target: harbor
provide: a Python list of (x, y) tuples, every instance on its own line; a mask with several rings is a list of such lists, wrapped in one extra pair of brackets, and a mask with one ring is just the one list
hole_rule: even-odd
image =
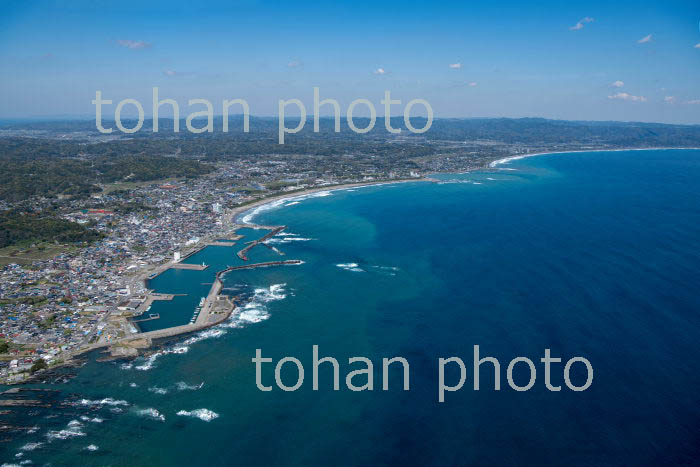
[(154, 341), (199, 331), (220, 324), (229, 318), (235, 311), (239, 297), (222, 294), (223, 276), (234, 271), (302, 264), (304, 262), (296, 259), (275, 261), (266, 261), (255, 263), (222, 267), (214, 265), (218, 270), (213, 277), (213, 282), (197, 282), (199, 288), (209, 286), (206, 295), (199, 296), (199, 300), (186, 317), (174, 318), (173, 309), (177, 308), (174, 302), (191, 303), (195, 299), (192, 294), (166, 293), (154, 290), (152, 286), (154, 280), (161, 277), (179, 277), (183, 285), (189, 283), (188, 275), (206, 272), (211, 265), (204, 262), (183, 262), (188, 259), (192, 260), (208, 248), (232, 248), (243, 236), (237, 232), (244, 229), (270, 230), (259, 238), (246, 242), (245, 246), (233, 256), (243, 261), (249, 261), (249, 253), (257, 246), (264, 246), (281, 255), (285, 254), (266, 242), (284, 230), (287, 226), (261, 226), (253, 224), (234, 224), (232, 233), (224, 238), (202, 242), (181, 257), (176, 253), (173, 260), (158, 267), (155, 271), (147, 273), (143, 279), (149, 291), (137, 307), (123, 317), (125, 325), (132, 328), (123, 337), (103, 336), (86, 350), (105, 348), (111, 357), (133, 357), (152, 346)]

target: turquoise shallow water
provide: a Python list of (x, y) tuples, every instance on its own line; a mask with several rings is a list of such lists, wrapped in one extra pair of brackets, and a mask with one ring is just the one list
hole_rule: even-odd
[[(40, 386), (60, 391), (46, 397), (62, 405), (56, 408), (15, 411), (6, 418), (12, 423), (38, 428), (1, 445), (3, 461), (58, 465), (501, 465), (656, 465), (693, 464), (700, 455), (699, 326), (700, 151), (645, 151), (554, 155), (521, 160), (477, 174), (439, 176), (444, 183), (412, 183), (333, 192), (258, 214), (256, 222), (287, 225), (291, 236), (277, 238), (285, 259), (302, 259), (304, 265), (235, 272), (224, 277), (227, 291), (250, 297), (240, 316), (223, 326), (164, 345), (156, 356), (127, 364), (90, 362), (65, 383)], [(218, 265), (234, 265), (236, 248), (211, 247), (187, 260), (213, 265), (205, 272), (178, 271), (158, 278), (157, 290), (190, 294), (179, 302), (158, 304), (162, 319), (180, 320), (194, 309)], [(564, 359), (584, 355), (594, 367), (594, 380), (587, 392), (547, 391), (540, 359), (545, 347)], [(297, 392), (258, 391), (252, 359), (257, 348), (276, 361), (285, 356), (299, 357), (307, 372), (304, 384)], [(437, 403), (438, 357), (462, 356), (468, 367), (467, 381), (461, 391), (448, 393), (443, 404)], [(374, 392), (352, 393), (343, 385), (351, 356), (366, 356), (376, 363)], [(536, 361), (538, 378), (530, 392), (514, 392), (505, 381), (505, 365), (517, 355)], [(333, 391), (328, 367), (320, 371), (320, 391), (311, 390), (311, 346), (341, 361), (341, 391)], [(501, 360), (501, 391), (494, 391), (491, 371), (481, 371), (481, 391), (472, 390), (472, 345)], [(410, 391), (402, 391), (400, 372), (390, 374), (388, 391), (381, 391), (381, 357), (404, 356), (410, 363)], [(252, 262), (278, 258), (274, 252), (259, 246), (250, 253)], [(571, 380), (582, 385), (586, 374), (574, 365)], [(552, 372), (552, 383), (563, 386), (561, 363)], [(286, 365), (281, 378), (292, 385), (296, 372)], [(275, 386), (270, 364), (263, 371), (263, 383)], [(528, 373), (518, 365), (513, 377), (524, 385)], [(213, 410), (219, 417), (206, 421), (208, 413), (195, 409)], [(447, 378), (454, 384), (458, 375), (448, 370)]]

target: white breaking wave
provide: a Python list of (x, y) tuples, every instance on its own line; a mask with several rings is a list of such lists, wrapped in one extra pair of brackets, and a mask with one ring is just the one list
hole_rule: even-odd
[(31, 443), (27, 443), (21, 447), (20, 448), (21, 451), (32, 451), (41, 447), (45, 443), (41, 442), (29, 442)]
[(294, 201), (289, 203), (288, 203), (284, 206), (286, 207), (295, 205), (300, 204), (300, 201)]
[(82, 437), (86, 434), (78, 429), (64, 429), (59, 431), (49, 431), (47, 434), (47, 438), (51, 441), (55, 439), (65, 440), (70, 438), (77, 437)]
[(77, 420), (70, 421), (65, 429), (56, 431), (56, 430), (49, 431), (46, 436), (50, 442), (56, 439), (63, 440), (76, 437), (80, 437), (85, 436), (85, 433), (80, 430), (84, 425)]
[(302, 242), (311, 241), (315, 239), (295, 236), (286, 236), (282, 238), (272, 238), (266, 241), (267, 244), (285, 244), (293, 242)]
[(194, 417), (204, 421), (208, 422), (219, 417), (219, 414), (208, 409), (198, 409), (191, 411), (181, 410), (177, 412), (177, 416), (183, 416)]
[(319, 197), (325, 197), (333, 194), (329, 191), (326, 190), (302, 195), (279, 199), (259, 206), (246, 213), (240, 220), (240, 223), (250, 224), (257, 215), (263, 212), (269, 211), (291, 203), (299, 202), (307, 199)]
[(188, 390), (192, 391), (201, 389), (204, 385), (204, 382), (201, 383), (197, 385), (191, 385), (181, 381), (176, 383), (176, 387), (178, 391), (184, 391)]
[(221, 329), (211, 328), (199, 332), (193, 336), (185, 340), (183, 344), (187, 346), (191, 345), (200, 341), (212, 338), (217, 338), (222, 336), (226, 333)]
[(80, 405), (87, 406), (100, 407), (105, 405), (112, 406), (127, 406), (130, 404), (126, 401), (122, 400), (116, 400), (112, 398), (103, 398), (105, 399), (97, 400), (82, 399), (77, 403)]
[(87, 446), (83, 449), (90, 451), (94, 451), (93, 452), (98, 450), (100, 448), (97, 445), (91, 444)]
[(248, 324), (257, 323), (268, 319), (270, 315), (267, 308), (267, 304), (273, 301), (283, 300), (286, 296), (285, 289), (286, 284), (274, 284), (267, 288), (256, 288), (250, 301), (243, 306), (238, 308), (238, 312), (232, 315), (229, 321), (223, 326), (234, 328), (238, 328)]
[[(217, 338), (225, 334), (225, 330), (218, 328), (211, 328), (199, 332), (179, 343), (169, 348), (163, 349), (153, 353), (147, 357), (144, 357), (144, 362), (141, 364), (133, 367), (134, 369), (142, 371), (147, 371), (155, 367), (155, 364), (160, 356), (172, 354), (186, 354), (189, 350), (189, 346), (203, 340), (213, 338)], [(148, 390), (158, 394), (165, 394), (162, 388), (153, 387)]]
[(185, 345), (178, 345), (171, 348), (158, 351), (145, 358), (145, 362), (141, 365), (135, 366), (134, 368), (141, 371), (147, 371), (153, 368), (156, 361), (160, 356), (170, 354), (183, 354), (188, 352), (189, 348)]
[(155, 387), (149, 387), (147, 391), (152, 392), (156, 394), (164, 395), (168, 393), (168, 391), (167, 389), (154, 386)]
[(157, 410), (153, 408), (145, 408), (147, 409), (142, 409), (135, 411), (138, 415), (150, 418), (161, 421), (165, 421), (165, 417)]
[(339, 263), (341, 264), (336, 264), (336, 267), (349, 271), (356, 272), (366, 272), (356, 263)]
[(96, 417), (91, 418), (87, 416), (81, 416), (80, 418), (82, 421), (94, 423), (102, 423), (104, 420), (102, 418)]
[(128, 385), (133, 388), (137, 388), (138, 386), (139, 385), (133, 382)]

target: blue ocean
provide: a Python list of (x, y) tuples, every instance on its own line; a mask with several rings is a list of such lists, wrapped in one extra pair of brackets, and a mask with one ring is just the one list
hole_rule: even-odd
[[(317, 193), (257, 210), (249, 216), (255, 223), (288, 227), (270, 243), (285, 256), (259, 245), (248, 254), (252, 262), (299, 258), (304, 264), (231, 272), (225, 276), (225, 292), (245, 299), (236, 314), (223, 325), (164, 343), (154, 353), (131, 361), (97, 362), (97, 353), (71, 377), (27, 386), (39, 390), (27, 396), (48, 406), (14, 409), (3, 415), (3, 424), (25, 429), (3, 432), (0, 460), (6, 463), (61, 466), (176, 466), (535, 465), (698, 465), (700, 453), (700, 150), (650, 150), (557, 154), (515, 160), (475, 173), (435, 175), (435, 181), (383, 185)], [(188, 322), (217, 270), (240, 263), (236, 248), (265, 232), (247, 229), (236, 247), (208, 247), (187, 261), (211, 265), (206, 271), (169, 271), (152, 282), (155, 290), (186, 295), (153, 306), (166, 325)], [(459, 357), (466, 365), (463, 388), (445, 393), (439, 403), (439, 358)], [(573, 391), (564, 383), (564, 364), (573, 357), (584, 357), (593, 367), (593, 380), (585, 391)], [(506, 380), (508, 363), (519, 356), (530, 359), (537, 369), (533, 386), (527, 391), (515, 391)], [(305, 377), (297, 391), (282, 391), (275, 382), (275, 363), (292, 356), (303, 365)], [(347, 374), (363, 366), (348, 359), (361, 356), (373, 362), (373, 389), (354, 393), (346, 385)], [(334, 391), (332, 364), (320, 364), (317, 391), (312, 384), (312, 348), (316, 344), (320, 355), (339, 361), (339, 389)], [(500, 391), (492, 363), (480, 366), (480, 390), (474, 390), (473, 357), (476, 344), (482, 357), (495, 357), (500, 363)], [(411, 365), (407, 391), (401, 366), (390, 366), (384, 391), (382, 358), (402, 357)], [(546, 349), (563, 361), (551, 364), (550, 382), (561, 391), (547, 389), (542, 358)], [(570, 366), (570, 383), (583, 387), (589, 373), (581, 362)], [(523, 360), (513, 367), (512, 380), (524, 387), (532, 374)], [(296, 364), (286, 362), (278, 377), (288, 387), (299, 379)], [(273, 362), (261, 365), (261, 383), (273, 389), (261, 392), (256, 385), (255, 349)], [(459, 366), (451, 362), (443, 375), (445, 383), (455, 388), (460, 378)], [(359, 386), (367, 375), (353, 379)]]

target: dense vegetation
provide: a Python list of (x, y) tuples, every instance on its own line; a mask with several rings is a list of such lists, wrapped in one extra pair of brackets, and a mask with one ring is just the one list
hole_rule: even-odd
[(18, 244), (26, 245), (42, 241), (55, 241), (61, 243), (69, 243), (90, 242), (101, 238), (102, 234), (76, 223), (60, 218), (13, 210), (0, 212), (0, 248)]
[(59, 195), (77, 197), (83, 197), (102, 190), (97, 184), (121, 181), (147, 181), (175, 177), (194, 177), (211, 172), (213, 167), (195, 160), (161, 155), (148, 156), (130, 147), (123, 147), (119, 154), (93, 156), (85, 153), (96, 146), (79, 143), (31, 138), (1, 138), (0, 143), (0, 163), (4, 169), (0, 172), (0, 199), (12, 202), (22, 200), (34, 196), (54, 197)]

